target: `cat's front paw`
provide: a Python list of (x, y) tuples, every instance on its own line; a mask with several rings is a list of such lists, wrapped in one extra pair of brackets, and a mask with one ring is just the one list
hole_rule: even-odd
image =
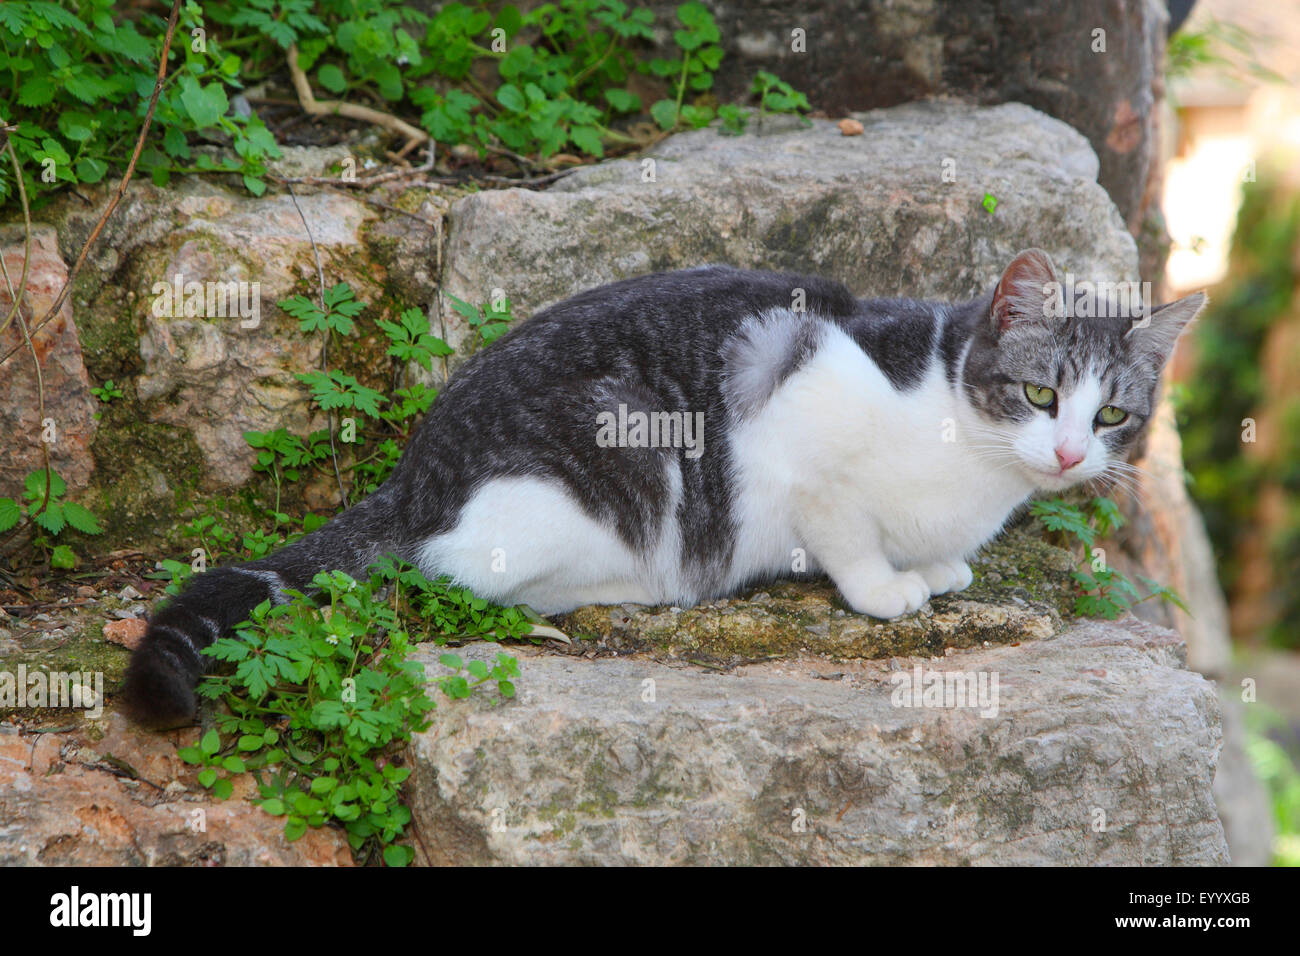
[(916, 572), (923, 577), (932, 595), (962, 591), (970, 585), (973, 579), (973, 574), (969, 565), (963, 559), (958, 559), (937, 562), (916, 568)]
[(893, 618), (918, 610), (929, 598), (931, 593), (924, 578), (917, 571), (898, 572), (886, 579), (848, 587), (840, 586), (846, 600), (855, 612), (885, 619)]

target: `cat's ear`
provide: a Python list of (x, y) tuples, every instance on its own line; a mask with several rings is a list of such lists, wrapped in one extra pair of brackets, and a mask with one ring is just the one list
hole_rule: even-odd
[(1062, 287), (1051, 259), (1045, 251), (1034, 248), (1019, 253), (1006, 268), (994, 291), (990, 315), (993, 331), (999, 335), (1022, 322), (1044, 323), (1057, 321), (1063, 314), (1062, 299)]
[(1159, 369), (1170, 359), (1180, 335), (1191, 321), (1202, 311), (1208, 301), (1205, 292), (1198, 292), (1156, 308), (1147, 316), (1137, 320), (1126, 334), (1126, 338), (1133, 353), (1145, 356)]

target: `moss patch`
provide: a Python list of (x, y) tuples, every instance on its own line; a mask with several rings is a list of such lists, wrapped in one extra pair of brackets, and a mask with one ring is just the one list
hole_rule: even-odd
[(749, 661), (798, 656), (808, 653), (843, 659), (922, 655), (939, 657), (945, 648), (1014, 643), (1053, 636), (1061, 630), (1074, 592), (1069, 577), (1073, 563), (1069, 554), (1042, 541), (1027, 529), (1018, 529), (995, 542), (975, 565), (976, 579), (966, 592), (934, 598), (917, 613), (892, 621), (881, 621), (848, 611), (829, 580), (806, 582), (780, 581), (733, 598), (689, 608), (583, 607), (557, 620), (569, 632), (594, 635), (602, 649), (619, 653), (648, 652), (726, 667)]

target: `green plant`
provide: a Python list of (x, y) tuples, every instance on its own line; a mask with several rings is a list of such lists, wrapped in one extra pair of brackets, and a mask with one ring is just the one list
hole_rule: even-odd
[(101, 402), (106, 404), (112, 402), (113, 400), (122, 398), (124, 394), (119, 386), (117, 386), (112, 379), (105, 381), (104, 386), (98, 387), (92, 387), (90, 390), (93, 396)]
[(764, 113), (796, 113), (810, 110), (811, 107), (805, 95), (794, 90), (791, 85), (768, 71), (758, 71), (751, 87), (751, 92), (758, 96), (760, 104), (759, 120), (761, 124)]
[(674, 31), (673, 38), (682, 54), (674, 59), (654, 58), (643, 67), (644, 71), (670, 82), (675, 92), (674, 98), (660, 100), (651, 106), (650, 114), (663, 130), (673, 130), (684, 123), (695, 128), (707, 125), (714, 117), (714, 110), (708, 106), (685, 103), (686, 92), (702, 93), (712, 88), (714, 75), (723, 57), (719, 32), (713, 14), (701, 3), (692, 0), (677, 7), (676, 16), (682, 27)]
[[(412, 640), (410, 622), (422, 623), (443, 600), (444, 585), (427, 581), (416, 570), (384, 558), (364, 583), (336, 571), (315, 576), (316, 597), (290, 591), (291, 601), (277, 606), (263, 601), (231, 637), (218, 640), (204, 652), (224, 664), (221, 672), (205, 678), (198, 691), (205, 698), (223, 701), (228, 709), (196, 748), (183, 748), (181, 758), (202, 767), (199, 781), (221, 800), (231, 794), (231, 784), (217, 772), (251, 772), (257, 781), (263, 810), (285, 818), (285, 837), (295, 841), (309, 828), (334, 822), (343, 826), (359, 859), (381, 858), (389, 865), (406, 865), (414, 854), (399, 842), (411, 815), (400, 801), (400, 787), (411, 771), (399, 764), (400, 750), (412, 734), (426, 728), (435, 705), (425, 692), (425, 672), (409, 657)], [(512, 697), (519, 665), (503, 652), (492, 666), (444, 655), (443, 662), (453, 670), (437, 680), (449, 697), (464, 698), (483, 683), (494, 681), (501, 696)], [(499, 637), (500, 613), (459, 619), (473, 637)]]
[(402, 362), (415, 362), (430, 371), (435, 358), (453, 354), (453, 350), (442, 340), (431, 334), (428, 317), (422, 309), (412, 308), (402, 312), (397, 323), (378, 320), (377, 325), (388, 336), (390, 343), (387, 354)]
[[(1240, 25), (1210, 17), (1200, 29), (1180, 29), (1169, 37), (1166, 50), (1165, 71), (1167, 79), (1177, 88), (1177, 82), (1200, 70), (1208, 70), (1236, 79), (1245, 78), (1272, 83), (1285, 83), (1286, 79), (1260, 62), (1255, 49), (1261, 38)], [(1176, 90), (1170, 95), (1176, 102)]]
[(219, 800), (225, 800), (233, 794), (233, 786), (229, 776), (219, 776), (218, 770), (222, 770), (231, 775), (246, 772), (247, 767), (242, 758), (235, 754), (222, 755), (220, 736), (216, 730), (208, 730), (201, 738), (196, 746), (182, 747), (178, 749), (177, 754), (184, 762), (201, 767), (198, 776), (199, 784), (212, 791), (214, 797)]
[(451, 670), (451, 674), (441, 676), (436, 680), (445, 695), (453, 699), (464, 699), (469, 697), (477, 687), (494, 680), (501, 697), (512, 698), (515, 694), (515, 688), (511, 679), (519, 675), (517, 659), (502, 652), (497, 653), (495, 661), (491, 666), (481, 660), (471, 660), (466, 664), (460, 656), (447, 651), (440, 656), (440, 663)]
[[(789, 84), (768, 71), (758, 71), (749, 91), (759, 99), (758, 121), (761, 126), (766, 113), (799, 113), (808, 111), (811, 107), (804, 94), (795, 91)], [(717, 115), (722, 122), (724, 133), (739, 134), (744, 132), (755, 112), (735, 104), (726, 104), (718, 108)], [(804, 119), (805, 126), (810, 123)]]
[[(306, 84), (353, 104), (379, 104), (391, 119), (419, 115), (418, 124), (443, 147), (468, 143), (480, 154), (505, 153), (527, 166), (566, 150), (599, 157), (609, 144), (635, 144), (614, 122), (642, 111), (642, 101), (628, 86), (633, 72), (649, 73), (667, 83), (672, 95), (652, 105), (650, 115), (664, 130), (703, 126), (719, 115), (729, 131), (742, 131), (749, 115), (729, 104), (717, 108), (706, 100), (723, 55), (714, 15), (700, 2), (687, 2), (676, 8), (675, 57), (644, 60), (642, 50), (656, 37), (653, 11), (618, 0), (557, 0), (523, 12), (511, 2), (486, 8), (453, 1), (428, 14), (399, 0), (190, 0), (183, 7), (163, 89), (138, 167), (161, 186), (174, 174), (236, 175), (254, 195), (266, 190), (267, 163), (281, 154), (245, 89), (269, 81), (285, 83), (291, 46)], [(96, 183), (123, 170), (126, 155), (143, 122), (139, 105), (153, 90), (163, 22), (154, 12), (121, 11), (114, 0), (9, 0), (0, 6), (0, 75), (7, 74), (9, 95), (0, 98), (0, 119), (18, 127), (11, 133), (30, 195), (38, 199), (62, 186)], [(760, 74), (754, 86), (762, 112), (806, 110), (803, 98), (770, 74)], [(15, 197), (11, 169), (0, 164), (0, 203)]]
[(51, 567), (69, 570), (77, 565), (76, 553), (66, 544), (55, 544), (51, 539), (56, 538), (69, 528), (84, 534), (96, 535), (103, 532), (93, 514), (79, 503), (61, 500), (67, 491), (66, 483), (56, 472), (39, 469), (28, 474), (24, 483), (24, 493), (20, 501), (5, 497), (0, 499), (0, 534), (14, 529), (24, 517), (34, 525), (33, 543), (46, 553)]
[(486, 303), (476, 307), (448, 293), (454, 309), (463, 316), (471, 327), (479, 334), (479, 346), (488, 346), (506, 332), (508, 324), (513, 320), (509, 299), (503, 299), (495, 303)]
[(1103, 557), (1093, 551), (1095, 542), (1119, 529), (1125, 522), (1114, 500), (1104, 497), (1095, 497), (1087, 504), (1087, 511), (1060, 498), (1034, 502), (1030, 510), (1047, 531), (1058, 535), (1071, 545), (1082, 545), (1083, 556), (1072, 576), (1079, 588), (1075, 601), (1075, 613), (1082, 616), (1095, 616), (1113, 620), (1136, 605), (1153, 598), (1186, 609), (1180, 597), (1172, 590), (1139, 574), (1138, 579), (1148, 592), (1144, 597), (1126, 575), (1106, 564)]
[[(142, 116), (135, 106), (148, 98), (154, 85), (163, 23), (155, 14), (143, 14), (138, 20), (114, 15), (114, 0), (9, 0), (0, 6), (0, 75), (7, 74), (8, 97), (0, 101), (0, 117), (16, 128), (10, 134), (22, 169), (28, 194), (37, 198), (63, 185), (92, 184), (123, 170), (129, 145), (138, 134)], [(262, 193), (266, 160), (280, 156), (273, 137), (256, 115), (231, 112), (227, 90), (240, 90), (240, 57), (223, 52), (220, 43), (195, 40), (171, 48), (177, 61), (160, 96), (153, 123), (160, 137), (142, 152), (139, 167), (161, 185), (175, 172), (226, 172), (240, 175), (250, 192)], [(218, 161), (206, 152), (195, 156), (190, 140), (202, 136), (228, 143), (234, 152)], [(183, 10), (177, 35), (191, 36), (203, 27), (201, 6), (191, 2)], [(0, 200), (9, 200), (17, 191), (7, 164), (0, 168)]]
[[(1274, 327), (1292, 313), (1294, 291), (1300, 276), (1295, 253), (1300, 247), (1300, 196), (1269, 168), (1261, 166), (1257, 182), (1245, 184), (1229, 258), (1229, 278), (1211, 293), (1211, 301), (1191, 332), (1196, 367), (1185, 384), (1177, 413), (1191, 495), (1203, 514), (1216, 558), (1218, 575), (1228, 594), (1235, 592), (1252, 539), (1262, 539), (1273, 573), (1264, 636), (1281, 647), (1300, 647), (1300, 590), (1290, 585), (1300, 573), (1300, 506), (1286, 505), (1272, 526), (1261, 528), (1258, 507), (1271, 487), (1294, 503), (1300, 491), (1300, 409), (1269, 391), (1279, 383), (1268, 381), (1268, 341)], [(1278, 417), (1277, 440), (1266, 453), (1251, 447), (1255, 424), (1271, 411)]]
[(1263, 705), (1251, 704), (1246, 725), (1246, 753), (1269, 797), (1276, 830), (1273, 848), (1275, 866), (1300, 866), (1300, 770), (1293, 755), (1269, 732), (1295, 737), (1288, 733), (1287, 722), (1278, 714), (1257, 709)]
[[(344, 443), (352, 460), (340, 468), (354, 477), (352, 492), (371, 493), (389, 475), (400, 457), (400, 442), (408, 438), (416, 420), (435, 402), (438, 390), (417, 382), (395, 389), (390, 397), (359, 382), (354, 376), (328, 368), (295, 374), (311, 391), (313, 404), (330, 413), (355, 413), (351, 437)], [(331, 430), (321, 430), (306, 436), (294, 436), (284, 429), (245, 432), (244, 438), (258, 452), (253, 468), (272, 477), (276, 500), (270, 514), (280, 526), (291, 519), (280, 511), (284, 481), (296, 482), (332, 461), (334, 453)], [(322, 306), (299, 294), (281, 301), (278, 305), (298, 321), (302, 333), (323, 335), (332, 343), (357, 333), (357, 321), (365, 308), (346, 283), (339, 283), (325, 292)], [(392, 358), (395, 379), (400, 379), (409, 362), (431, 370), (434, 360), (454, 353), (450, 346), (432, 333), (428, 317), (421, 309), (407, 308), (400, 313), (396, 322), (378, 318), (376, 326), (388, 340), (387, 354)], [(491, 343), (504, 332), (513, 318), (508, 300), (494, 306), (474, 307), (452, 296), (453, 303), (477, 333), (477, 348)]]

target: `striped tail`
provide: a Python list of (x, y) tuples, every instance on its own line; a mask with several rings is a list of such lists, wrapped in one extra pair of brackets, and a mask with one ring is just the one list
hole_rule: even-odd
[(284, 602), (283, 588), (310, 591), (312, 578), (321, 571), (341, 570), (357, 578), (383, 553), (398, 552), (395, 521), (384, 488), (309, 535), (265, 558), (237, 566), (214, 568), (194, 577), (181, 593), (153, 614), (141, 645), (133, 652), (125, 677), (122, 701), (128, 716), (137, 723), (158, 729), (189, 723), (196, 713), (195, 687), (211, 660), (200, 652), (222, 636), (227, 636), (262, 601)]

